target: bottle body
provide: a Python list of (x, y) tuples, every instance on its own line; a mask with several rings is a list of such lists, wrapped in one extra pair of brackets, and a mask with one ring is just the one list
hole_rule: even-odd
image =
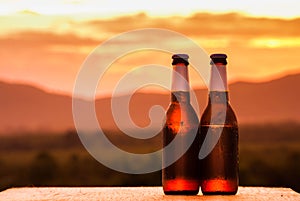
[[(209, 99), (208, 104), (201, 118), (199, 132), (200, 130), (200, 141), (201, 147), (211, 147), (208, 155), (200, 160), (200, 166), (201, 174), (200, 178), (201, 182), (201, 190), (204, 195), (213, 194), (229, 195), (236, 194), (238, 189), (238, 125), (236, 116), (229, 102), (227, 87), (226, 72), (224, 63), (216, 64), (217, 68), (213, 69), (216, 70), (221, 69), (218, 79), (211, 78), (211, 82), (215, 82), (210, 84)], [(216, 73), (214, 72), (212, 76)]]
[[(175, 152), (179, 152), (184, 154), (180, 158), (168, 167), (163, 168), (162, 172), (163, 176), (162, 175), (163, 189), (166, 194), (174, 194), (193, 195), (198, 194), (199, 188), (199, 165), (198, 161), (199, 145), (199, 135), (197, 135), (198, 125), (199, 122), (196, 114), (190, 103), (173, 101), (172, 102), (167, 112), (166, 121), (163, 132), (163, 145), (164, 147), (173, 141), (176, 136), (177, 140), (174, 146), (175, 150), (166, 151), (165, 149), (163, 152), (163, 162), (168, 158), (174, 158)], [(173, 98), (175, 93), (177, 97), (189, 96), (189, 92), (173, 92), (172, 94)], [(184, 150), (195, 133), (197, 133), (193, 141), (187, 150), (187, 151)]]
[[(205, 110), (200, 121), (200, 144), (203, 145), (205, 138), (215, 138), (216, 143), (212, 143), (210, 146), (214, 146), (212, 150), (204, 159), (200, 160), (201, 179), (201, 190), (203, 194), (236, 194), (238, 187), (238, 127), (236, 117), (230, 105), (226, 103), (214, 103), (214, 101), (210, 100), (208, 106)], [(218, 96), (227, 96), (225, 92), (210, 92), (210, 99), (219, 98)], [(220, 111), (227, 116), (222, 117), (218, 116)]]
[[(181, 81), (173, 78), (176, 76), (173, 76), (171, 100), (171, 104), (170, 104), (166, 114), (166, 121), (163, 130), (163, 159), (162, 180), (163, 190), (166, 195), (194, 195), (199, 193), (199, 167), (198, 156), (200, 139), (197, 130), (198, 130), (199, 120), (195, 111), (190, 103), (190, 93), (186, 84), (177, 84)], [(181, 73), (181, 75), (187, 75), (187, 66), (181, 63), (181, 67), (175, 66), (174, 70)], [(169, 149), (164, 148), (170, 144), (173, 143), (173, 148)], [(167, 161), (171, 161), (170, 160), (174, 162), (167, 166)], [(182, 155), (176, 160), (177, 153)], [(183, 77), (188, 83), (188, 77), (183, 76)]]

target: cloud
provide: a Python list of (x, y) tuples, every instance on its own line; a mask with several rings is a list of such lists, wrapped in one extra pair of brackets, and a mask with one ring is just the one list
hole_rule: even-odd
[(260, 36), (280, 37), (293, 36), (300, 36), (300, 18), (287, 20), (287, 19), (258, 18), (246, 16), (237, 13), (221, 14), (198, 13), (188, 17), (172, 16), (174, 17), (163, 18), (155, 17), (157, 18), (150, 17), (143, 13), (134, 15), (121, 17), (105, 20), (95, 20), (84, 23), (94, 29), (99, 31), (103, 31), (113, 33), (119, 33), (130, 30), (140, 28), (148, 28), (150, 27), (170, 29), (190, 36), (223, 37), (227, 36), (249, 38)]
[(36, 31), (30, 30), (28, 31), (24, 31), (18, 32), (4, 36), (0, 37), (1, 43), (2, 45), (2, 42), (16, 42), (20, 43), (20, 46), (26, 45), (45, 44), (68, 44), (66, 45), (75, 44), (79, 45), (88, 44), (94, 44), (99, 41), (89, 38), (84, 38), (80, 37), (75, 34), (65, 33), (67, 34), (58, 34), (51, 32), (51, 30), (47, 31), (43, 30), (44, 31)]
[(2, 35), (0, 38), (0, 42), (1, 46), (0, 51), (1, 58), (0, 65), (0, 74), (1, 79), (10, 80), (14, 80), (24, 82), (37, 83), (47, 88), (63, 91), (72, 91), (74, 80), (81, 64), (89, 53), (99, 44), (99, 41), (89, 38), (85, 38), (79, 37), (74, 34), (57, 34), (49, 32), (28, 30), (7, 35)]
[(18, 11), (17, 13), (21, 15), (29, 15), (38, 16), (41, 14), (37, 12), (30, 10), (26, 9), (24, 10)]
[[(285, 41), (300, 38), (300, 18), (292, 19), (255, 18), (236, 13), (221, 14), (197, 13), (188, 17), (181, 16), (165, 17), (151, 17), (143, 13), (123, 16), (107, 19), (82, 20), (72, 19), (69, 17), (56, 16), (51, 20), (51, 16), (31, 16), (22, 20), (19, 18), (12, 18), (10, 23), (10, 18), (6, 19), (6, 24), (13, 24), (13, 26), (2, 26), (2, 42), (6, 43), (14, 40), (19, 42), (19, 46), (38, 45), (38, 43), (56, 45), (51, 49), (63, 50), (62, 46), (66, 45), (67, 48), (73, 45), (83, 46), (98, 45), (108, 39), (121, 33), (137, 29), (150, 28), (159, 28), (172, 30), (178, 32), (187, 36), (198, 42), (206, 48), (213, 48), (233, 46), (253, 46), (258, 47), (262, 40), (270, 41), (275, 40), (280, 42), (280, 38)], [(147, 40), (147, 36), (142, 38), (140, 37), (130, 41), (119, 41), (122, 42), (143, 42)], [(30, 24), (29, 22), (43, 24), (43, 28), (38, 28)], [(27, 28), (22, 24), (28, 24)], [(252, 42), (259, 39), (260, 42)], [(268, 46), (264, 44), (263, 47)], [(278, 45), (273, 47), (280, 47)]]
[[(192, 39), (205, 49), (230, 48), (246, 47), (251, 48), (268, 48), (293, 47), (298, 47), (300, 46), (298, 42), (293, 44), (293, 41), (300, 41), (300, 18), (291, 19), (260, 18), (247, 16), (237, 13), (218, 14), (202, 13), (197, 13), (188, 17), (179, 16), (167, 17), (152, 17), (148, 16), (144, 13), (137, 14), (108, 19), (99, 19), (82, 22), (78, 26), (86, 27), (86, 30), (90, 30), (90, 37), (101, 39), (107, 39), (118, 34), (136, 29), (151, 28), (159, 28), (171, 30), (178, 32)], [(142, 41), (148, 40), (146, 39), (150, 37), (145, 36)], [(139, 38), (135, 38), (135, 42), (139, 42)]]

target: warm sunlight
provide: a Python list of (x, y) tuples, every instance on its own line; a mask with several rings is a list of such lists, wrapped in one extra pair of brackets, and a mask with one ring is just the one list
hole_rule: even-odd
[(28, 12), (37, 13), (45, 15), (81, 15), (86, 17), (90, 15), (101, 17), (110, 17), (145, 12), (152, 16), (160, 16), (183, 15), (187, 16), (200, 11), (205, 12), (217, 12), (221, 13), (230, 12), (237, 12), (244, 13), (248, 15), (257, 16), (274, 17), (293, 18), (299, 16), (299, 1), (295, 0), (288, 0), (280, 2), (260, 1), (257, 0), (248, 2), (244, 1), (234, 0), (229, 3), (225, 3), (215, 0), (202, 2), (190, 0), (187, 0), (183, 3), (177, 3), (171, 0), (161, 1), (145, 1), (131, 0), (127, 1), (107, 0), (103, 0), (99, 1), (95, 0), (46, 0), (42, 1), (36, 0), (28, 0), (24, 1), (18, 0), (13, 1), (7, 0), (1, 0), (0, 15), (12, 14), (25, 11)]
[[(283, 76), (291, 72), (300, 72), (300, 67), (292, 64), (286, 65), (286, 61), (291, 60), (299, 55), (300, 49), (300, 22), (298, 1), (288, 0), (284, 2), (284, 10), (282, 2), (270, 3), (266, 0), (249, 2), (234, 0), (229, 5), (215, 0), (207, 2), (200, 2), (188, 0), (181, 4), (170, 0), (156, 2), (150, 1), (128, 1), (104, 0), (100, 1), (94, 0), (46, 0), (42, 1), (36, 0), (19, 1), (0, 0), (1, 31), (0, 36), (1, 47), (0, 52), (3, 56), (0, 65), (0, 79), (13, 82), (30, 83), (51, 90), (71, 93), (78, 72), (86, 57), (99, 45), (112, 37), (131, 30), (149, 28), (159, 28), (166, 29), (180, 33), (194, 41), (209, 54), (215, 52), (226, 52), (229, 56), (229, 82), (240, 80), (268, 80), (275, 76)], [(123, 72), (142, 64), (135, 59), (125, 59), (114, 63), (109, 77), (104, 85), (107, 91), (111, 90), (117, 80)], [(196, 87), (203, 86), (200, 79), (192, 73), (192, 84)], [(122, 48), (122, 42), (105, 50), (108, 55), (112, 55), (116, 48)], [(145, 55), (136, 55), (138, 60), (146, 63), (152, 61)], [(169, 64), (166, 58), (156, 57), (157, 62), (168, 66)], [(251, 61), (260, 61), (260, 65), (254, 65), (250, 62), (243, 63), (251, 55)], [(145, 43), (148, 38), (136, 39), (135, 43)], [(271, 49), (273, 50), (272, 55), (267, 52)], [(265, 55), (262, 59), (261, 55)]]
[(254, 39), (249, 42), (250, 46), (256, 47), (259, 48), (285, 48), (300, 47), (300, 38), (298, 37), (294, 37), (296, 38), (260, 38)]
[[(170, 177), (170, 183), (184, 190), (174, 191), (174, 194), (204, 189), (205, 174), (215, 172), (206, 178), (217, 175), (210, 183), (222, 182), (213, 193), (229, 193), (220, 189), (231, 182), (236, 190), (238, 180), (240, 188), (236, 197), (218, 196), (217, 199), (245, 199), (261, 200), (286, 199), (299, 200), (299, 195), (291, 190), (300, 191), (300, 106), (300, 65), (298, 61), (300, 53), (300, 0), (254, 0), (250, 1), (236, 0), (227, 1), (165, 0), (144, 1), (140, 0), (0, 0), (0, 201), (63, 198), (67, 196), (77, 199), (120, 200), (124, 197), (133, 200), (145, 198), (145, 190), (157, 189), (150, 195), (158, 200), (178, 198), (163, 196), (162, 173), (166, 173), (167, 166), (163, 160), (167, 158), (176, 173)], [(202, 150), (209, 149), (207, 145), (216, 143), (217, 148), (212, 151), (213, 160), (208, 162), (212, 165), (203, 171)], [(215, 199), (214, 195), (205, 198), (200, 192), (196, 197), (190, 196), (182, 199)], [(183, 54), (189, 54), (189, 64), (187, 68), (182, 65)], [(165, 144), (175, 154), (161, 156)], [(173, 131), (175, 125), (180, 125), (179, 133)], [(222, 65), (211, 66), (211, 60)], [(173, 182), (173, 178), (179, 178), (179, 183)], [(201, 162), (201, 169), (195, 169)], [(192, 183), (194, 190), (188, 189)], [(175, 71), (183, 76), (177, 77)], [(206, 139), (205, 132), (211, 136)], [(229, 182), (217, 178), (226, 178)], [(182, 185), (181, 178), (186, 182)], [(201, 177), (204, 182), (197, 180)], [(187, 150), (187, 154), (181, 152)]]
[[(121, 16), (108, 19), (101, 18), (87, 19), (74, 18), (70, 16), (50, 15), (41, 15), (27, 11), (16, 15), (3, 16), (0, 25), (1, 31), (0, 35), (1, 47), (0, 52), (3, 57), (0, 70), (0, 79), (13, 82), (31, 83), (50, 90), (58, 91), (70, 94), (72, 90), (78, 72), (86, 57), (98, 46), (110, 38), (127, 31), (152, 27), (166, 29), (178, 32), (192, 39), (208, 53), (221, 52), (227, 53), (229, 57), (229, 82), (243, 80), (262, 81), (286, 75), (291, 72), (295, 73), (300, 72), (300, 67), (295, 64), (285, 64), (300, 54), (300, 30), (299, 26), (300, 18), (292, 19), (279, 19), (251, 17), (235, 13), (222, 14), (206, 13), (197, 13), (187, 17), (179, 15), (171, 19), (164, 17), (152, 17), (143, 13)], [(126, 71), (143, 63), (136, 63), (137, 59), (125, 59), (113, 64), (114, 68), (110, 71), (110, 75), (104, 85), (107, 91), (112, 90), (116, 80)], [(122, 42), (106, 49), (106, 54), (113, 54), (116, 48), (122, 48)], [(200, 78), (192, 74), (192, 84), (196, 87), (202, 86)], [(156, 57), (156, 63), (163, 64), (169, 66), (168, 58)], [(146, 55), (135, 55), (145, 64), (151, 62)], [(135, 43), (146, 43), (147, 37), (133, 39)], [(259, 60), (259, 65), (252, 63)], [(269, 49), (273, 50), (271, 55)]]

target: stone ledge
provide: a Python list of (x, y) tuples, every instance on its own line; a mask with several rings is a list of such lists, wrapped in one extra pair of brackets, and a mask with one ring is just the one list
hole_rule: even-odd
[(285, 200), (300, 201), (300, 194), (299, 194), (288, 188), (253, 187), (239, 187), (238, 195), (230, 196), (204, 196), (200, 193), (195, 196), (167, 196), (163, 194), (162, 187), (25, 187), (21, 188), (14, 188), (8, 189), (0, 193), (0, 200), (3, 201), (98, 201), (102, 200), (109, 201), (118, 200), (116, 201), (139, 200), (206, 200), (221, 201), (225, 200), (251, 201), (278, 201)]

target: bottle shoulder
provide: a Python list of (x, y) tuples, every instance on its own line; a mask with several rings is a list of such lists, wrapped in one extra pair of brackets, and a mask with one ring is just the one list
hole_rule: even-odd
[(227, 103), (215, 103), (211, 104), (209, 103), (205, 109), (201, 117), (200, 122), (201, 125), (213, 124), (218, 125), (222, 125), (226, 124), (231, 125), (237, 125), (238, 124), (236, 115), (232, 107), (229, 102), (225, 102)]
[(190, 103), (174, 103), (172, 102), (169, 106), (167, 111), (166, 114), (166, 124), (179, 124), (189, 126), (197, 126), (199, 123), (198, 115), (196, 113), (194, 109)]

